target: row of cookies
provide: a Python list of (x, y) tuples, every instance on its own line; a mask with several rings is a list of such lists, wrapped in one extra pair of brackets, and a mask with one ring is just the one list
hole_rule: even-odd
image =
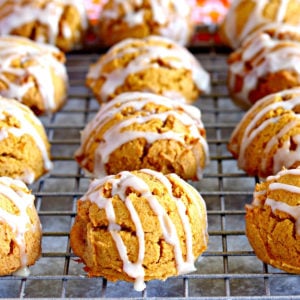
[(191, 20), (191, 8), (187, 1), (183, 0), (130, 0), (126, 1), (108, 0), (102, 9), (96, 26), (92, 26), (88, 20), (87, 11), (84, 0), (40, 0), (36, 1), (20, 0), (1, 1), (0, 2), (0, 35), (19, 35), (37, 41), (51, 44), (56, 46), (60, 49), (65, 52), (80, 48), (83, 44), (87, 45), (88, 37), (92, 30), (95, 31), (95, 35), (101, 45), (111, 46), (116, 43), (128, 37), (139, 38), (143, 38), (150, 35), (158, 35), (167, 37), (185, 46), (190, 40), (194, 31), (194, 25)]
[(210, 82), (209, 75), (189, 51), (171, 40), (156, 36), (151, 36), (144, 39), (125, 39), (112, 47), (91, 66), (87, 75), (86, 82), (101, 105), (98, 112), (82, 131), (81, 144), (75, 155), (76, 161), (87, 171), (100, 178), (93, 181), (87, 193), (78, 202), (78, 213), (71, 231), (70, 240), (73, 251), (82, 259), (89, 276), (103, 276), (112, 281), (121, 280), (134, 281), (136, 290), (143, 290), (145, 286), (144, 282), (153, 279), (161, 279), (195, 270), (194, 263), (197, 258), (207, 247), (207, 220), (205, 203), (197, 191), (184, 180), (197, 180), (201, 178), (204, 169), (209, 160), (209, 155), (205, 129), (201, 119), (201, 113), (198, 108), (189, 104), (196, 100), (201, 93), (209, 90)]
[(250, 175), (260, 177), (262, 182), (256, 185), (252, 204), (246, 206), (246, 235), (257, 256), (264, 262), (291, 273), (300, 273), (300, 258), (299, 254), (300, 244), (300, 141), (299, 136), (300, 120), (299, 116), (300, 100), (300, 46), (299, 23), (300, 1), (251, 1), (239, 0), (234, 2), (221, 28), (221, 33), (225, 42), (236, 50), (228, 58), (228, 89), (233, 100), (247, 111), (232, 133), (228, 146), (229, 150), (237, 160), (238, 166)]

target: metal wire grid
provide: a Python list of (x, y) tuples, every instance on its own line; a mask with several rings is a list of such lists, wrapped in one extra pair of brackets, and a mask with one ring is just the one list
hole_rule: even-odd
[(54, 168), (51, 174), (41, 179), (31, 187), (36, 197), (36, 204), (43, 227), (42, 258), (31, 268), (31, 275), (27, 278), (9, 276), (0, 278), (0, 297), (11, 298), (119, 298), (125, 299), (140, 298), (163, 298), (240, 299), (300, 299), (300, 276), (287, 274), (264, 264), (257, 259), (248, 243), (244, 230), (244, 206), (251, 201), (252, 194), (256, 179), (248, 176), (236, 168), (236, 163), (226, 148), (229, 137), (236, 123), (241, 119), (243, 112), (233, 105), (227, 94), (226, 84), (226, 54), (217, 51), (213, 48), (209, 48), (209, 52), (199, 53), (205, 49), (204, 48), (193, 49), (204, 67), (210, 72), (213, 84), (211, 93), (194, 103), (201, 108), (210, 148), (211, 160), (201, 181), (192, 183), (201, 193), (207, 204), (210, 241), (208, 249), (196, 263), (197, 271), (191, 274), (171, 278), (164, 282), (156, 281), (148, 282), (145, 292), (137, 292), (133, 290), (132, 284), (124, 282), (111, 283), (101, 278), (88, 278), (70, 249), (69, 232), (76, 214), (76, 201), (87, 189), (90, 179), (84, 175), (72, 157), (79, 144), (80, 131), (95, 114), (99, 106), (85, 86), (84, 81), (89, 64), (97, 59), (98, 54), (72, 54), (68, 56), (68, 68), (70, 79), (70, 89), (68, 101), (64, 108), (54, 115), (42, 118), (52, 145)]

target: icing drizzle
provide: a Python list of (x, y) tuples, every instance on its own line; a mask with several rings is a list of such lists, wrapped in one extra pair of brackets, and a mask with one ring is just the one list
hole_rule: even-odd
[[(170, 69), (185, 69), (191, 71), (193, 79), (198, 89), (201, 91), (209, 92), (210, 88), (210, 79), (209, 75), (202, 67), (198, 61), (188, 50), (165, 38), (155, 36), (151, 36), (142, 40), (134, 39), (127, 39), (117, 44), (110, 49), (107, 54), (100, 58), (97, 63), (91, 66), (88, 73), (87, 78), (96, 80), (100, 77), (104, 77), (105, 81), (99, 92), (101, 96), (102, 101), (107, 101), (110, 94), (114, 93), (118, 87), (123, 85), (128, 75), (136, 73), (146, 69), (154, 68), (159, 68), (160, 66), (157, 61), (167, 59), (166, 63)], [(131, 60), (126, 67), (109, 72), (103, 70), (106, 64), (117, 58), (120, 58), (128, 54), (137, 52), (140, 54)], [(162, 43), (161, 45), (153, 44), (151, 46), (151, 42)], [(185, 96), (181, 95), (181, 99)]]
[[(205, 164), (209, 163), (209, 154), (208, 145), (205, 138), (201, 133), (205, 129), (201, 120), (201, 113), (199, 109), (193, 106), (182, 104), (154, 94), (134, 92), (135, 93), (125, 93), (121, 94), (111, 101), (103, 105), (93, 120), (88, 123), (81, 135), (81, 145), (75, 154), (76, 157), (81, 156), (88, 151), (94, 141), (94, 137), (104, 124), (127, 107), (131, 107), (136, 111), (142, 111), (144, 106), (149, 103), (154, 103), (170, 109), (166, 111), (158, 113), (152, 112), (147, 112), (145, 116), (139, 115), (138, 117), (124, 119), (108, 129), (103, 135), (94, 155), (94, 168), (93, 173), (99, 177), (107, 175), (105, 169), (105, 165), (108, 161), (111, 153), (123, 144), (138, 138), (145, 138), (150, 145), (158, 140), (171, 139), (179, 142), (186, 147), (190, 149), (191, 145), (186, 144), (183, 134), (172, 131), (167, 131), (163, 133), (127, 130), (121, 130), (134, 123), (139, 123), (141, 124), (153, 119), (158, 119), (165, 121), (168, 117), (173, 116), (183, 124), (188, 127), (188, 135), (202, 145), (205, 155)], [(202, 171), (202, 167), (198, 166), (197, 175), (201, 179)], [(87, 155), (81, 164), (84, 166), (89, 159)]]
[[(158, 218), (164, 240), (168, 243), (173, 246), (175, 260), (178, 273), (182, 274), (195, 271), (194, 262), (195, 258), (193, 252), (192, 230), (188, 217), (185, 213), (186, 207), (184, 203), (180, 199), (173, 196), (172, 187), (170, 179), (158, 172), (144, 169), (138, 172), (149, 174), (164, 185), (168, 193), (176, 204), (179, 215), (184, 228), (186, 245), (186, 260), (184, 260), (177, 231), (174, 223), (164, 208), (152, 193), (147, 183), (141, 178), (128, 171), (119, 172), (117, 179), (115, 176), (108, 176), (102, 179), (95, 179), (91, 184), (87, 192), (80, 201), (90, 201), (96, 204), (100, 209), (104, 209), (109, 223), (108, 228), (115, 243), (123, 263), (123, 271), (131, 277), (135, 279), (135, 290), (142, 291), (145, 287), (144, 279), (145, 273), (143, 266), (143, 261), (145, 253), (145, 237), (140, 217), (130, 199), (126, 194), (128, 187), (132, 188), (142, 196), (148, 203), (152, 210)], [(127, 249), (119, 233), (121, 227), (117, 223), (114, 210), (112, 203), (112, 198), (106, 198), (102, 196), (101, 187), (105, 183), (110, 183), (112, 187), (111, 197), (117, 196), (125, 203), (135, 227), (139, 246), (138, 258), (136, 262), (131, 262), (127, 255)], [(197, 209), (198, 214), (201, 219), (205, 218), (200, 208), (201, 205), (205, 207), (205, 203), (200, 195), (195, 193), (190, 197)], [(183, 180), (173, 173), (170, 177), (181, 184)], [(206, 244), (206, 231), (202, 241)]]

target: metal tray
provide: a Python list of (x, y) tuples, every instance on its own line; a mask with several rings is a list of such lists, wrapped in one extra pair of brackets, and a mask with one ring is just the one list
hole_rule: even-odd
[(76, 214), (76, 201), (87, 189), (90, 179), (85, 176), (73, 158), (74, 152), (79, 145), (80, 131), (95, 114), (100, 107), (84, 83), (89, 64), (95, 61), (101, 53), (69, 53), (67, 63), (70, 79), (70, 88), (68, 101), (61, 111), (53, 115), (42, 118), (52, 145), (54, 168), (51, 174), (41, 179), (31, 187), (36, 197), (36, 204), (43, 227), (42, 255), (38, 262), (30, 268), (32, 274), (26, 278), (10, 276), (0, 278), (0, 298), (101, 298), (144, 299), (153, 298), (166, 299), (170, 298), (199, 299), (300, 299), (300, 276), (288, 274), (264, 264), (256, 258), (247, 240), (244, 230), (244, 205), (251, 202), (253, 190), (257, 179), (248, 176), (237, 168), (236, 162), (227, 150), (226, 145), (233, 129), (244, 113), (231, 102), (226, 87), (227, 52), (206, 41), (204, 46), (200, 45), (190, 49), (212, 75), (212, 94), (203, 96), (194, 104), (201, 109), (210, 149), (211, 161), (201, 181), (192, 183), (199, 191), (207, 203), (210, 241), (208, 249), (196, 263), (197, 271), (187, 275), (171, 278), (163, 282), (159, 281), (148, 282), (145, 292), (135, 292), (131, 283), (122, 282), (112, 283), (102, 278), (88, 278), (83, 270), (83, 265), (78, 263), (70, 248), (69, 239), (69, 232)]

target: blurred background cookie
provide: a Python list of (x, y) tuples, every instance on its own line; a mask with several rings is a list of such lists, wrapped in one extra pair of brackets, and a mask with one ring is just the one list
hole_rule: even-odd
[(158, 95), (147, 93), (135, 93), (122, 93), (110, 102), (102, 105), (96, 116), (90, 121), (82, 132), (80, 146), (76, 152), (75, 158), (82, 167), (91, 173), (99, 177), (109, 174), (115, 174), (124, 170), (137, 170), (143, 168), (147, 168), (162, 172), (166, 174), (175, 172), (184, 179), (200, 179), (204, 168), (209, 160), (208, 146), (206, 140), (206, 133), (202, 123), (200, 110), (196, 107), (180, 103)]
[(164, 280), (168, 277), (188, 273), (196, 270), (194, 264), (196, 258), (206, 250), (208, 240), (206, 206), (204, 201), (198, 192), (190, 185), (174, 174), (164, 175), (158, 172), (144, 169), (139, 171), (129, 172), (125, 171), (118, 174), (94, 180), (85, 194), (77, 203), (78, 212), (70, 236), (71, 246), (75, 254), (82, 259), (89, 276), (102, 276), (112, 281), (123, 280), (135, 282), (135, 289), (140, 291), (145, 288), (144, 282), (155, 279)]
[(246, 234), (250, 243), (258, 258), (264, 262), (287, 272), (300, 274), (300, 258), (299, 254), (300, 244), (300, 169), (283, 170), (274, 176), (270, 176), (265, 182), (256, 185), (252, 204), (246, 206)]
[(228, 59), (228, 89), (234, 102), (243, 108), (247, 109), (261, 98), (270, 94), (283, 90), (300, 86), (300, 33), (298, 28), (290, 25), (272, 23), (255, 32), (244, 41), (241, 47), (231, 54)]
[(64, 51), (69, 51), (80, 46), (83, 41), (84, 35), (88, 25), (87, 19), (87, 15), (83, 0), (37, 0), (33, 1), (23, 0), (7, 0), (9, 1), (0, 0), (0, 35), (17, 35), (29, 38), (36, 41), (52, 44)]
[(23, 37), (11, 36), (0, 37), (0, 95), (18, 100), (32, 109), (38, 115), (55, 112), (61, 108), (67, 98), (68, 78), (65, 64), (65, 55), (55, 47), (35, 42)]
[(49, 171), (52, 167), (52, 164), (50, 160), (50, 146), (43, 125), (30, 109), (26, 106), (13, 99), (2, 98), (0, 95), (0, 176), (6, 176), (23, 180), (26, 184), (31, 184), (38, 178)]
[(130, 0), (126, 1), (108, 0), (106, 4), (104, 5), (100, 14), (98, 23), (100, 43), (104, 45), (110, 46), (127, 38), (144, 38), (151, 35), (160, 35), (171, 39), (182, 45), (186, 45), (189, 41), (194, 31), (194, 27), (191, 18), (191, 8), (187, 0)]
[(40, 220), (34, 205), (34, 196), (22, 181), (6, 177), (0, 177), (0, 248), (0, 276), (7, 275), (14, 273), (23, 276), (29, 275), (29, 271), (27, 267), (34, 264), (41, 254), (41, 240), (42, 236)]
[(144, 39), (128, 39), (121, 42), (114, 46), (104, 55), (100, 57), (98, 61), (90, 66), (86, 79), (86, 84), (93, 92), (100, 103), (105, 102), (113, 98), (120, 93), (136, 91), (147, 92), (151, 92), (182, 101), (191, 102), (195, 101), (201, 93), (210, 91), (210, 77), (197, 60), (187, 49), (168, 39), (156, 36), (152, 36)]
[(248, 35), (262, 26), (271, 23), (269, 22), (284, 23), (297, 26), (299, 27), (300, 23), (299, 15), (300, 13), (300, 1), (296, 0), (287, 1), (267, 0), (237, 0), (233, 1), (220, 27), (220, 32), (222, 40), (225, 44), (233, 48), (238, 48), (241, 44), (241, 43)]

